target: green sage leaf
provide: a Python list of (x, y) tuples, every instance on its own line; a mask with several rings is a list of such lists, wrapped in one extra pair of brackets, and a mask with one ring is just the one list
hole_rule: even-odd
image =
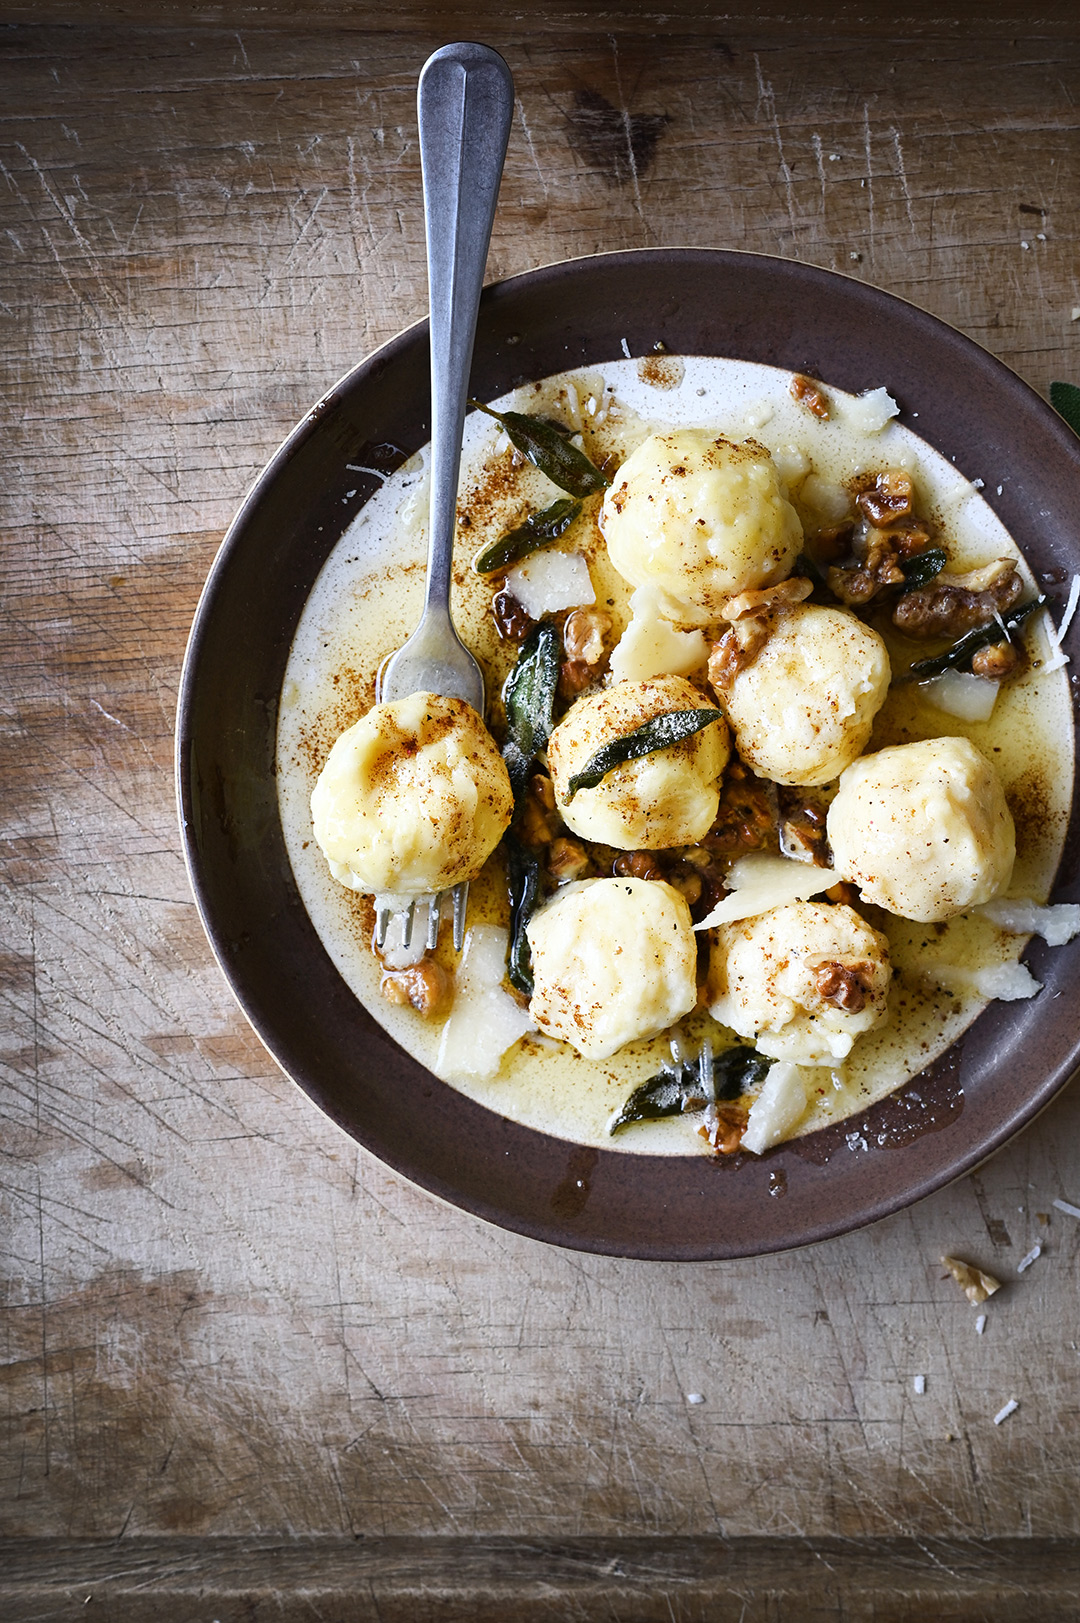
[(510, 903), (510, 943), (508, 957), (508, 977), (514, 987), (528, 997), (532, 996), (534, 986), (531, 955), (526, 929), (539, 897), (540, 866), (538, 857), (508, 830), (503, 839), (507, 868), (507, 880)]
[(1069, 382), (1053, 381), (1050, 386), (1050, 401), (1055, 410), (1061, 415), (1074, 432), (1080, 435), (1080, 387)]
[(1012, 608), (982, 626), (972, 629), (941, 654), (917, 661), (910, 668), (905, 680), (924, 680), (941, 674), (949, 669), (970, 671), (973, 655), (983, 648), (1011, 638), (1012, 632), (1020, 627), (1031, 613), (1046, 602), (1045, 595), (1040, 596), (1023, 604)]
[(574, 497), (583, 498), (605, 490), (611, 482), (580, 449), (571, 444), (566, 430), (544, 419), (516, 412), (499, 413), (475, 399), (471, 399), (468, 404), (499, 421), (515, 448), (558, 486)]
[(721, 717), (722, 713), (716, 709), (701, 708), (665, 712), (653, 718), (631, 733), (615, 739), (594, 753), (581, 771), (571, 777), (568, 784), (567, 803), (582, 789), (594, 788), (613, 770), (622, 765), (683, 741)]
[[(636, 1088), (608, 1126), (609, 1135), (634, 1122), (662, 1119), (705, 1109), (709, 1102), (702, 1080), (700, 1062), (687, 1060), (678, 1066), (662, 1071)], [(744, 1045), (736, 1045), (714, 1056), (712, 1065), (713, 1097), (718, 1102), (729, 1102), (737, 1099), (764, 1079), (773, 1060)]]
[(940, 574), (947, 561), (947, 554), (942, 548), (930, 548), (907, 559), (900, 563), (900, 568), (904, 576), (904, 583), (900, 590), (901, 596), (926, 586)]
[(483, 549), (474, 560), (473, 567), (478, 574), (489, 574), (513, 564), (560, 537), (581, 512), (581, 503), (573, 498), (562, 497), (558, 499), (544, 510), (530, 515), (523, 523)]
[(504, 686), (503, 697), (507, 720), (507, 741), (502, 752), (510, 777), (516, 809), (527, 786), (529, 772), (536, 755), (545, 749), (554, 724), (553, 711), (561, 664), (561, 640), (555, 627), (548, 622), (540, 622), (531, 629)]

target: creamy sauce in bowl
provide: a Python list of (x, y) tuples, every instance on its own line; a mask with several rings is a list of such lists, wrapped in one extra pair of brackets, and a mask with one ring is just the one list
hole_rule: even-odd
[[(429, 1069), (436, 1070), (441, 1026), (380, 996), (381, 964), (371, 949), (372, 901), (335, 883), (311, 832), (310, 793), (335, 737), (371, 708), (378, 666), (410, 634), (422, 606), (427, 520), (426, 454), (420, 453), (387, 479), (333, 550), (308, 600), (295, 636), (282, 689), (277, 754), (279, 804), (287, 848), (304, 904), (330, 956), (352, 991), (395, 1039)], [(820, 479), (842, 484), (862, 470), (905, 466), (916, 479), (923, 507), (936, 524), (957, 571), (997, 558), (1019, 556), (1013, 542), (977, 490), (938, 453), (896, 422), (873, 434), (859, 425), (865, 405), (832, 389), (833, 417), (819, 422), (790, 397), (788, 371), (711, 358), (661, 356), (552, 377), (497, 401), (499, 408), (557, 415), (581, 428), (589, 455), (625, 457), (650, 431), (705, 426), (736, 440), (752, 436), (770, 450), (795, 489), (809, 462)], [(918, 686), (894, 687), (877, 718), (869, 749), (942, 734), (969, 736), (992, 761), (1006, 790), (1017, 828), (1018, 856), (1009, 894), (1045, 900), (1059, 859), (1068, 819), (1073, 771), (1071, 708), (1065, 672), (1041, 670), (1051, 650), (1038, 622), (1027, 634), (1033, 662), (1023, 676), (1003, 684), (990, 722), (967, 724), (930, 706)], [(972, 968), (1014, 961), (1025, 943), (973, 915), (926, 927), (865, 907), (869, 921), (888, 936), (894, 968), (888, 1024), (860, 1038), (844, 1068), (815, 1074), (816, 1090), (796, 1133), (841, 1120), (895, 1089), (943, 1052), (986, 1005), (979, 996), (955, 996), (924, 976), (929, 960)], [(694, 1117), (636, 1125), (611, 1139), (606, 1125), (632, 1089), (671, 1056), (668, 1037), (632, 1044), (608, 1061), (586, 1061), (564, 1045), (533, 1034), (511, 1051), (496, 1078), (452, 1084), (499, 1113), (564, 1139), (636, 1153), (702, 1153)], [(482, 545), (552, 499), (552, 485), (532, 467), (515, 465), (496, 424), (476, 413), (466, 423), (453, 608), (459, 631), (484, 668), (492, 710), (517, 649), (499, 642), (490, 613), (491, 583), (475, 575), (469, 562)], [(597, 600), (623, 628), (630, 589), (611, 567), (595, 521), (594, 501), (554, 548), (587, 556)], [(506, 922), (502, 862), (496, 856), (471, 888), (469, 922)], [(713, 1022), (705, 1014), (681, 1022), (680, 1037), (691, 1054)], [(450, 966), (455, 960), (445, 929), (438, 954)]]

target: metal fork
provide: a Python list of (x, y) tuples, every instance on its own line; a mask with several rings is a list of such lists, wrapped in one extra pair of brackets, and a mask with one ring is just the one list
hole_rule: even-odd
[[(424, 691), (465, 699), (483, 718), (485, 707), (484, 679), (479, 665), (459, 639), (450, 615), (449, 600), (462, 436), (480, 294), (514, 103), (513, 79), (498, 53), (480, 44), (458, 43), (441, 48), (426, 61), (418, 84), (418, 117), (423, 184), (429, 289), (432, 414), (429, 543), (425, 605), (418, 628), (382, 668), (377, 697), (386, 702)], [(463, 943), (468, 884), (463, 883), (428, 899), (427, 947), (437, 944), (441, 907), (448, 893), (453, 897), (453, 943), (459, 951)], [(393, 897), (376, 897), (376, 946), (383, 947), (393, 908)], [(404, 906), (403, 945), (410, 946), (416, 898)]]

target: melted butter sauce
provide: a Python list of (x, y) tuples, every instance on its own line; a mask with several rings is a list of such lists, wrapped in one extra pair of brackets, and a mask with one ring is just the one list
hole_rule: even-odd
[[(434, 1071), (441, 1025), (385, 1001), (379, 991), (381, 966), (371, 947), (372, 905), (334, 882), (312, 834), (309, 796), (334, 739), (372, 706), (377, 668), (413, 630), (421, 611), (427, 542), (427, 450), (400, 468), (359, 513), (320, 573), (296, 632), (282, 689), (277, 750), (279, 804), (287, 848), (304, 904), (339, 973), (376, 1019), (418, 1061)], [(754, 437), (782, 460), (797, 446), (821, 477), (843, 483), (862, 471), (904, 465), (915, 477), (922, 510), (939, 525), (956, 571), (999, 557), (1020, 558), (1016, 547), (986, 502), (946, 459), (896, 422), (870, 436), (845, 421), (851, 398), (830, 389), (835, 414), (822, 423), (790, 399), (787, 371), (712, 358), (664, 357), (563, 374), (506, 395), (496, 407), (555, 415), (578, 426), (592, 460), (619, 462), (652, 431), (688, 426), (706, 426), (735, 439)], [(1033, 665), (1020, 679), (1003, 685), (990, 722), (970, 725), (931, 707), (917, 686), (893, 688), (878, 717), (869, 749), (943, 734), (966, 735), (987, 754), (1001, 776), (1017, 826), (1018, 857), (1010, 893), (1045, 900), (1061, 855), (1074, 776), (1072, 723), (1066, 672), (1039, 673), (1050, 651), (1039, 625), (1028, 635)], [(980, 998), (958, 997), (926, 982), (920, 967), (928, 958), (972, 968), (1016, 960), (1026, 942), (971, 916), (923, 927), (866, 906), (860, 911), (889, 938), (894, 970), (888, 1023), (860, 1039), (842, 1070), (809, 1070), (814, 1092), (796, 1134), (837, 1123), (884, 1096), (936, 1060), (986, 1005)], [(607, 1062), (589, 1061), (544, 1035), (523, 1038), (491, 1081), (452, 1084), (500, 1114), (574, 1142), (638, 1153), (703, 1153), (694, 1118), (641, 1124), (610, 1139), (605, 1125), (630, 1092), (671, 1056), (667, 1036), (633, 1044)], [(475, 412), (466, 423), (452, 607), (458, 630), (485, 670), (490, 722), (502, 723), (498, 694), (517, 650), (499, 643), (490, 612), (491, 588), (469, 567), (479, 548), (558, 495), (547, 478), (515, 457), (495, 423)], [(598, 605), (609, 609), (619, 632), (627, 621), (628, 585), (613, 571), (595, 521), (600, 499), (594, 497), (556, 546), (587, 556)], [(507, 922), (501, 862), (496, 855), (470, 889), (469, 923)], [(690, 1053), (716, 1025), (706, 1014), (681, 1021), (679, 1034)], [(437, 956), (449, 969), (457, 961), (444, 928)], [(889, 637), (895, 667), (903, 669), (912, 652)]]

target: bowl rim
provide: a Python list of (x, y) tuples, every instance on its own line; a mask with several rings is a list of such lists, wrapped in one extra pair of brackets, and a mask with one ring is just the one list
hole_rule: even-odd
[[(294, 461), (325, 431), (324, 426), (377, 375), (427, 344), (427, 317), (406, 325), (342, 375), (292, 429), (249, 486), (217, 550), (198, 601), (182, 664), (177, 706), (175, 780), (185, 866), (201, 922), (220, 969), (249, 1024), (282, 1072), (352, 1140), (435, 1197), (503, 1228), (575, 1250), (654, 1260), (704, 1260), (757, 1255), (813, 1244), (875, 1223), (973, 1171), (1047, 1108), (1080, 1067), (1080, 1036), (1027, 1096), (944, 1169), (880, 1197), (867, 1199), (845, 1216), (830, 1215), (757, 1243), (718, 1244), (715, 1239), (654, 1247), (640, 1237), (606, 1235), (582, 1227), (572, 1198), (548, 1218), (505, 1209), (505, 1200), (462, 1191), (401, 1153), (395, 1154), (328, 1105), (310, 1076), (303, 1076), (264, 1002), (238, 968), (196, 829), (199, 814), (193, 770), (199, 679), (210, 639), (220, 633), (215, 623), (221, 585), (242, 549), (247, 532)], [(571, 277), (594, 271), (652, 272), (663, 266), (736, 269), (831, 291), (840, 283), (860, 302), (889, 314), (899, 307), (922, 336), (958, 347), (970, 362), (980, 361), (1024, 408), (1058, 455), (1072, 462), (1080, 489), (1080, 442), (1054, 410), (1016, 371), (955, 327), (907, 300), (848, 274), (776, 256), (731, 249), (666, 247), (622, 250), (553, 261), (488, 285), (481, 308), (481, 325), (492, 309)], [(647, 1157), (615, 1150), (586, 1151), (583, 1147), (512, 1123), (514, 1130), (560, 1145), (571, 1169), (583, 1170), (587, 1197), (598, 1157), (610, 1157), (629, 1165), (642, 1160), (711, 1162), (703, 1155)], [(1078, 808), (1074, 797), (1068, 845), (1077, 842)], [(468, 1100), (496, 1124), (507, 1120)], [(445, 1084), (435, 1083), (459, 1100), (467, 1098)], [(276, 736), (276, 696), (270, 728)], [(804, 1139), (777, 1147), (789, 1152)], [(756, 1162), (764, 1167), (774, 1151)], [(1003, 518), (1011, 533), (1016, 522)]]

